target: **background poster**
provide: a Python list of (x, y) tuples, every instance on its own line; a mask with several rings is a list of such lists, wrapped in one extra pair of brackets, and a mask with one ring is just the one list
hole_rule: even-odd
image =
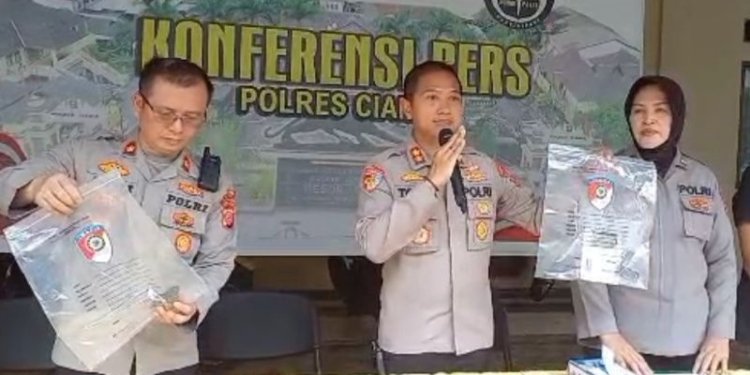
[[(549, 142), (592, 148), (604, 141), (616, 149), (630, 138), (621, 108), (628, 88), (641, 72), (644, 0), (379, 0), (375, 1), (297, 0), (0, 0), (0, 167), (7, 167), (68, 139), (109, 134), (122, 137), (136, 125), (131, 104), (140, 66), (154, 55), (186, 57), (205, 67), (217, 85), (207, 130), (195, 147), (199, 152), (206, 143), (223, 158), (225, 169), (233, 174), (239, 193), (240, 250), (244, 255), (316, 254), (359, 254), (353, 238), (354, 214), (362, 164), (371, 156), (408, 138), (410, 126), (401, 119), (397, 101), (402, 78), (411, 66), (429, 57), (454, 64), (465, 88), (466, 123), (473, 146), (504, 163), (541, 189), (541, 173)], [(528, 236), (501, 222), (496, 237), (500, 241), (528, 241)]]

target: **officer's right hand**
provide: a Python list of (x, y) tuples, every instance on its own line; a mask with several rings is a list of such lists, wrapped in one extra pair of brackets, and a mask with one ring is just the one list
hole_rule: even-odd
[(75, 181), (69, 177), (62, 173), (56, 173), (51, 175), (39, 177), (31, 182), (27, 187), (32, 190), (30, 194), (33, 198), (33, 202), (41, 208), (65, 215), (69, 215), (73, 213), (75, 209), (83, 200), (79, 190)]
[(615, 362), (631, 370), (637, 375), (652, 375), (653, 373), (645, 360), (627, 341), (627, 340), (618, 333), (613, 333), (609, 334), (605, 334), (600, 337), (603, 346), (605, 346), (613, 351), (615, 358)]
[(433, 157), (432, 165), (427, 177), (438, 187), (444, 186), (449, 180), (458, 159), (461, 155), (466, 143), (465, 139), (466, 129), (462, 126), (453, 135), (447, 143), (440, 147)]

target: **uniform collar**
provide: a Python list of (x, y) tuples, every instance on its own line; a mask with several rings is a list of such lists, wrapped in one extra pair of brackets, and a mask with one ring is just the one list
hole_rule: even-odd
[[(676, 150), (675, 156), (670, 167), (665, 176), (665, 180), (674, 173), (674, 171), (677, 169), (685, 171), (688, 167), (688, 163), (687, 159), (678, 147)], [(635, 147), (631, 147), (624, 150), (619, 155), (627, 156), (643, 160)]]
[(123, 155), (132, 157), (136, 155), (136, 152), (138, 148), (135, 138), (130, 138), (122, 142), (120, 149)]
[(179, 170), (181, 174), (189, 176), (198, 179), (200, 170), (199, 171), (199, 166), (195, 162), (195, 160), (190, 150), (185, 148), (182, 153), (178, 160), (180, 164)]
[[(191, 177), (197, 179), (200, 171), (190, 150), (185, 148), (171, 166), (166, 170), (161, 173), (168, 177), (174, 177), (175, 171), (184, 177)], [(140, 150), (136, 138), (127, 138), (120, 146), (121, 155), (127, 158), (136, 158), (140, 153), (143, 158), (144, 156)]]
[(674, 158), (664, 178), (665, 182), (667, 180), (678, 171), (683, 171), (687, 170), (688, 165), (686, 159), (679, 149), (677, 147)]
[(681, 153), (679, 147), (676, 151), (675, 157), (673, 161), (672, 168), (671, 166), (670, 170), (676, 167), (682, 169), (682, 170), (686, 170), (688, 166), (686, 157)]
[(406, 144), (406, 150), (407, 158), (409, 162), (410, 166), (413, 170), (417, 170), (431, 165), (431, 160), (428, 154), (424, 151), (422, 147), (417, 144), (413, 137)]
[[(413, 137), (405, 144), (406, 149), (405, 150), (410, 166), (413, 170), (418, 170), (425, 167), (431, 166), (431, 158), (417, 143)], [(478, 151), (466, 145), (461, 155), (477, 155)]]

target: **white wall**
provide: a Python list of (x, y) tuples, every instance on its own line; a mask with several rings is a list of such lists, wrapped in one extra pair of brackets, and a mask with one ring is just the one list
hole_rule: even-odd
[(647, 36), (647, 43), (660, 43), (659, 72), (679, 80), (686, 93), (688, 105), (687, 122), (682, 143), (684, 151), (709, 165), (719, 179), (725, 200), (729, 200), (734, 191), (740, 114), (741, 66), (743, 61), (750, 61), (750, 44), (742, 41), (744, 18), (750, 18), (750, 0), (660, 0), (663, 4), (661, 15), (661, 38), (654, 38), (654, 32)]

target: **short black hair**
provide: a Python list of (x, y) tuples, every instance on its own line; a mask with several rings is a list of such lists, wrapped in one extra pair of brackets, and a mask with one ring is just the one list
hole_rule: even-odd
[(205, 71), (199, 66), (188, 60), (172, 57), (155, 57), (145, 64), (140, 73), (139, 84), (139, 91), (144, 94), (150, 89), (156, 79), (160, 78), (170, 83), (183, 87), (189, 87), (200, 83), (204, 84), (207, 90), (210, 103), (214, 90), (214, 86)]
[(459, 93), (462, 93), (463, 88), (460, 80), (453, 66), (443, 62), (431, 60), (429, 60), (419, 64), (412, 69), (406, 76), (403, 83), (403, 94), (404, 98), (411, 100), (417, 89), (420, 79), (427, 74), (435, 72), (446, 72), (453, 76), (458, 84), (459, 88)]

